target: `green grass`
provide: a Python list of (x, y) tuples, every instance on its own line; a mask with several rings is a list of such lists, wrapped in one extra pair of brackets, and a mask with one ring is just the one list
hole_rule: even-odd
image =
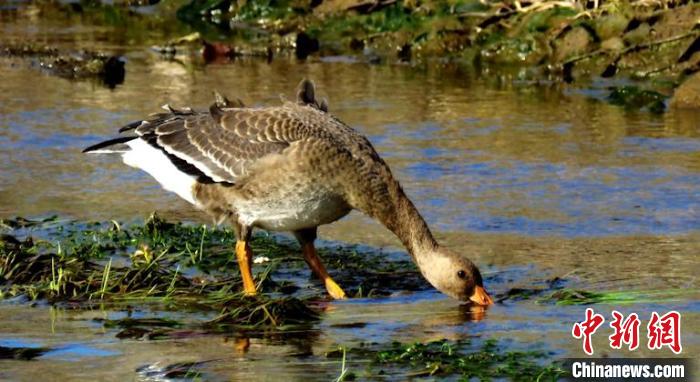
[(342, 352), (341, 367), (340, 374), (335, 380), (335, 382), (339, 382), (348, 381), (354, 380), (356, 378), (354, 373), (349, 370), (346, 364), (346, 360), (347, 352), (345, 347), (339, 347), (338, 351)]
[[(54, 305), (69, 304), (73, 307), (89, 307), (94, 305), (153, 304), (168, 310), (193, 310), (210, 313), (211, 319), (201, 324), (209, 328), (237, 325), (244, 328), (266, 327), (281, 328), (315, 322), (319, 317), (310, 300), (329, 299), (321, 282), (315, 281), (313, 289), (299, 287), (298, 282), (308, 282), (310, 273), (295, 242), (263, 234), (256, 235), (251, 243), (255, 255), (270, 258), (268, 263), (253, 266), (260, 295), (251, 298), (243, 295), (241, 279), (233, 252), (235, 237), (231, 230), (168, 222), (154, 215), (142, 224), (123, 224), (116, 222), (91, 223), (50, 220), (8, 219), (2, 221), (3, 236), (0, 242), (0, 298), (24, 296), (31, 300), (45, 300)], [(338, 282), (353, 296), (384, 296), (399, 290), (419, 290), (429, 288), (408, 258), (388, 261), (385, 253), (342, 246), (319, 248), (319, 253)], [(279, 273), (292, 280), (278, 279)]]
[(683, 301), (689, 294), (697, 294), (696, 291), (680, 289), (657, 290), (641, 291), (612, 291), (608, 292), (602, 291), (590, 291), (571, 289), (562, 289), (553, 292), (538, 301), (545, 302), (553, 302), (558, 305), (573, 305), (606, 304), (621, 305), (628, 304), (659, 303), (675, 301)]
[(374, 361), (365, 371), (368, 377), (386, 375), (398, 375), (406, 378), (421, 377), (430, 377), (440, 379), (457, 377), (461, 380), (480, 380), (484, 381), (504, 379), (516, 381), (555, 381), (566, 375), (560, 365), (548, 363), (552, 355), (538, 350), (522, 351), (505, 350), (496, 340), (486, 340), (480, 345), (475, 345), (470, 340), (455, 341), (441, 340), (432, 342), (407, 344), (395, 342), (389, 345), (381, 345), (377, 347), (352, 349), (348, 352), (360, 358), (369, 358)]
[[(282, 296), (245, 297), (241, 291), (239, 275), (231, 260), (232, 232), (224, 230), (210, 230), (205, 227), (168, 223), (154, 215), (142, 225), (135, 225), (125, 228), (115, 222), (107, 224), (65, 224), (58, 227), (49, 227), (19, 219), (5, 222), (10, 231), (21, 235), (20, 229), (36, 228), (46, 237), (42, 241), (28, 236), (22, 240), (10, 234), (3, 235), (0, 245), (0, 295), (5, 298), (23, 295), (32, 300), (44, 299), (56, 305), (67, 302), (88, 307), (92, 304), (118, 304), (139, 302), (145, 304), (159, 304), (169, 308), (195, 308), (202, 311), (214, 311), (217, 317), (211, 323), (237, 324), (248, 327), (268, 326), (273, 327), (315, 321), (319, 315), (297, 298)], [(259, 280), (264, 284), (269, 275), (269, 270), (258, 275)], [(199, 243), (195, 254), (188, 250), (190, 243)], [(268, 246), (274, 246), (273, 239), (261, 239), (269, 241)]]

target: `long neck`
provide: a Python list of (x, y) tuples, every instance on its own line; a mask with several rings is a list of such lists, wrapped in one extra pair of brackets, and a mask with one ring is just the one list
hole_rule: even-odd
[(400, 239), (416, 263), (421, 266), (424, 260), (421, 256), (432, 252), (438, 245), (425, 221), (396, 180), (392, 179), (388, 183), (388, 205), (377, 214), (377, 218)]

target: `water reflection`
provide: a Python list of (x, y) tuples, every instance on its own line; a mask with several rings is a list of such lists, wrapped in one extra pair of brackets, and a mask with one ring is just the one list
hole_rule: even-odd
[[(515, 232), (531, 235), (591, 236), (617, 234), (669, 234), (696, 231), (700, 226), (700, 198), (696, 191), (700, 185), (700, 133), (696, 113), (671, 112), (663, 116), (629, 112), (580, 95), (566, 93), (561, 85), (493, 88), (481, 80), (430, 69), (422, 71), (408, 68), (351, 64), (239, 61), (233, 64), (201, 67), (161, 60), (140, 51), (129, 54), (129, 76), (124, 85), (113, 91), (85, 82), (72, 82), (50, 77), (38, 77), (43, 92), (37, 93), (25, 84), (38, 80), (35, 72), (25, 68), (11, 68), (0, 99), (0, 160), (3, 165), (0, 215), (39, 215), (54, 212), (82, 219), (135, 219), (154, 209), (168, 211), (174, 216), (198, 219), (202, 217), (172, 196), (159, 192), (156, 182), (110, 158), (85, 158), (79, 150), (102, 136), (113, 135), (117, 126), (155, 111), (162, 104), (206, 106), (212, 102), (211, 90), (217, 89), (255, 105), (278, 103), (278, 94), (290, 95), (299, 78), (315, 78), (322, 94), (329, 98), (331, 111), (369, 136), (391, 165), (430, 222), (445, 231)], [(122, 195), (131, 195), (125, 204)]]

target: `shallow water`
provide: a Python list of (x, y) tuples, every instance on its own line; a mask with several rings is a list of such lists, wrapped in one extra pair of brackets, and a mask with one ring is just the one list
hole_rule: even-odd
[[(511, 288), (539, 285), (549, 278), (566, 276), (572, 287), (602, 291), (672, 289), (691, 291), (670, 302), (594, 306), (607, 317), (612, 309), (638, 313), (645, 323), (651, 311), (679, 310), (683, 315), (683, 355), (694, 357), (700, 349), (697, 269), (700, 241), (700, 113), (671, 111), (662, 115), (628, 111), (601, 101), (600, 88), (586, 91), (560, 84), (537, 83), (502, 77), (476, 75), (454, 67), (390, 65), (374, 66), (343, 60), (245, 60), (205, 66), (189, 55), (179, 55), (175, 61), (164, 60), (142, 46), (109, 40), (109, 29), (80, 25), (63, 34), (52, 35), (63, 23), (33, 25), (20, 19), (0, 25), (4, 36), (46, 39), (64, 47), (86, 46), (119, 52), (127, 58), (126, 82), (111, 90), (93, 81), (70, 81), (45, 74), (20, 59), (2, 59), (0, 93), (0, 217), (58, 215), (65, 219), (139, 221), (155, 210), (168, 218), (199, 222), (205, 218), (182, 201), (162, 191), (152, 179), (110, 157), (84, 156), (79, 150), (115, 133), (120, 126), (158, 110), (159, 105), (209, 107), (213, 88), (252, 105), (277, 104), (280, 93), (292, 98), (295, 85), (304, 77), (313, 79), (335, 115), (368, 136), (388, 163), (442, 242), (468, 255), (484, 269), (490, 291), (496, 295)], [(236, 380), (265, 373), (272, 380), (327, 380), (339, 375), (340, 362), (323, 356), (339, 344), (351, 346), (364, 342), (419, 341), (477, 336), (501, 338), (515, 348), (534, 346), (554, 352), (553, 358), (581, 355), (580, 344), (569, 335), (572, 322), (583, 320), (584, 307), (564, 307), (527, 300), (494, 305), (480, 319), (434, 291), (377, 299), (358, 299), (332, 303), (316, 329), (295, 339), (253, 338), (247, 352), (236, 351), (234, 333), (229, 336), (195, 336), (159, 341), (118, 340), (113, 332), (92, 321), (94, 317), (119, 317), (123, 311), (64, 311), (45, 306), (5, 303), (0, 310), (0, 346), (44, 346), (53, 349), (33, 361), (0, 361), (0, 378), (27, 380), (51, 370), (52, 376), (107, 380), (154, 379), (147, 371), (178, 362), (209, 361), (202, 367), (210, 378)], [(397, 248), (398, 241), (376, 223), (356, 213), (320, 231), (324, 240)], [(672, 356), (669, 351), (611, 352), (601, 334), (594, 344), (604, 354)], [(350, 369), (363, 370), (366, 361), (350, 359)], [(160, 314), (143, 309), (142, 315)]]

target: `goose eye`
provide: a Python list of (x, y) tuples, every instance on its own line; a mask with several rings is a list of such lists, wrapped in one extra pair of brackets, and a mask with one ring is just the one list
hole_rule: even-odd
[(457, 272), (457, 276), (461, 279), (464, 279), (466, 276), (466, 274), (464, 270), (460, 270)]

